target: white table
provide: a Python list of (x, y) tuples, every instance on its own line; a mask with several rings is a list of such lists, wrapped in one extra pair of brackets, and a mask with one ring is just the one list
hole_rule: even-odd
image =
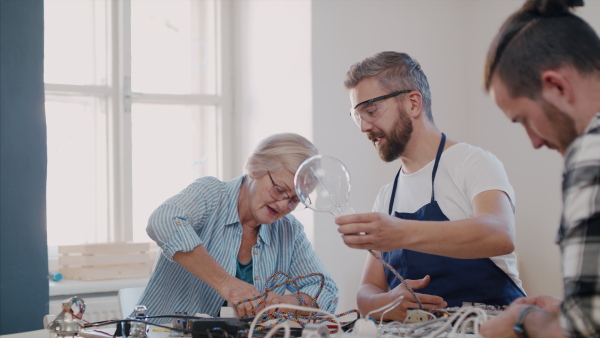
[[(31, 331), (27, 332), (5, 335), (0, 335), (0, 338), (53, 338), (56, 336), (47, 329), (43, 329), (41, 330)], [(159, 331), (154, 331), (152, 327), (148, 333), (148, 338), (165, 338), (169, 337), (169, 332)], [(91, 331), (86, 331), (79, 334), (80, 337), (85, 338), (96, 338), (101, 337), (105, 338), (109, 336), (98, 333)], [(99, 329), (108, 333), (114, 333), (114, 328), (107, 327), (109, 328)], [(183, 337), (192, 337), (189, 334)]]

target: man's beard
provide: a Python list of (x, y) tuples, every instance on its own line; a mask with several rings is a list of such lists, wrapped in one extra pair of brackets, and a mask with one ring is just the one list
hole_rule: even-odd
[(558, 150), (566, 151), (569, 146), (578, 136), (573, 118), (564, 112), (560, 111), (556, 106), (541, 98), (541, 108), (552, 126), (554, 132), (557, 137), (558, 144), (550, 144)]
[(368, 132), (367, 136), (374, 144), (377, 147), (375, 143), (378, 138), (384, 137), (386, 141), (379, 149), (378, 147), (379, 154), (382, 160), (386, 162), (392, 162), (402, 155), (411, 136), (413, 131), (412, 122), (405, 110), (400, 110), (399, 115), (393, 125), (389, 136), (383, 131), (376, 133)]

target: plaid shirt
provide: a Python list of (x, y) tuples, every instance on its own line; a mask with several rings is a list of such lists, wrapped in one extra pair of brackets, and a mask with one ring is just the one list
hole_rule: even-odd
[(583, 135), (577, 138), (568, 148), (565, 157), (565, 169), (562, 189), (564, 207), (557, 241), (561, 249), (564, 289), (564, 300), (561, 307), (560, 323), (564, 333), (570, 337), (600, 337), (600, 111), (592, 120)]

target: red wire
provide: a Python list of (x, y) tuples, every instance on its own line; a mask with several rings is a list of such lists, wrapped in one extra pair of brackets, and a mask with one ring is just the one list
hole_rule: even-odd
[[(75, 315), (71, 309), (68, 309), (67, 313), (68, 312), (73, 317), (83, 321), (89, 325), (99, 327), (99, 325), (97, 325), (86, 320), (79, 316)], [(97, 330), (93, 330), (93, 331), (110, 336), (111, 337), (116, 337), (115, 335), (105, 332)], [(84, 328), (84, 326), (80, 324), (78, 325), (82, 328)]]

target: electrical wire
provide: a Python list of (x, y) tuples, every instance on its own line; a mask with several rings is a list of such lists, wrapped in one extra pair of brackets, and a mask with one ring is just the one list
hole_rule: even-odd
[(393, 303), (389, 308), (382, 312), (380, 320), (380, 327), (382, 322), (383, 324), (383, 318), (386, 313), (392, 310), (400, 304), (404, 298), (402, 295), (397, 301), (397, 303)]
[(291, 330), (289, 325), (288, 322), (283, 322), (281, 323), (280, 323), (274, 327), (266, 334), (264, 338), (270, 338), (275, 334), (276, 334), (279, 329), (282, 328), (284, 329), (284, 338), (290, 338), (291, 334)]
[[(488, 319), (486, 312), (480, 308), (476, 307), (465, 307), (464, 313), (458, 318), (450, 334), (457, 334), (460, 329), (462, 334), (467, 333), (468, 326), (469, 322), (473, 324), (473, 331), (478, 333), (480, 324)], [(472, 315), (475, 316), (468, 317)]]
[[(78, 306), (79, 312), (79, 314), (75, 314), (72, 310), (71, 306), (65, 307), (65, 303), (63, 303), (62, 310), (71, 315), (72, 317), (80, 320), (88, 324), (93, 325), (93, 323), (91, 323), (83, 318), (83, 312), (84, 314), (86, 308), (85, 304), (82, 299), (81, 302), (80, 302), (78, 297), (74, 297), (71, 299), (74, 304)], [(98, 330), (93, 330), (93, 331), (109, 336), (114, 337), (114, 335), (109, 334), (109, 333)], [(85, 328), (85, 324), (78, 324), (79, 327), (84, 328)]]
[[(301, 305), (313, 307), (317, 305), (318, 298), (324, 288), (325, 280), (325, 276), (321, 273), (313, 273), (306, 275), (301, 275), (294, 278), (282, 271), (277, 271), (269, 277), (265, 283), (265, 290), (258, 296), (242, 300), (234, 304), (236, 307), (244, 303), (256, 300), (261, 299), (253, 308), (253, 313), (263, 305), (267, 298), (269, 293), (270, 292), (284, 285), (293, 284), (296, 288), (296, 297)], [(321, 282), (318, 290), (310, 305), (307, 305), (305, 300), (301, 296), (300, 288), (297, 282), (301, 279), (313, 277), (313, 276), (317, 276), (321, 277)], [(279, 275), (283, 276), (287, 279), (284, 282), (275, 284), (271, 287), (268, 285)]]
[[(312, 308), (308, 307), (289, 304), (285, 306), (288, 308), (302, 311), (317, 312), (327, 314), (328, 318), (333, 318), (334, 322), (337, 326), (337, 332), (343, 332), (341, 324), (337, 320), (335, 315), (327, 311), (316, 308)], [(250, 326), (248, 338), (252, 338), (254, 332), (259, 318), (267, 311), (271, 309), (277, 308), (281, 306), (281, 304), (273, 304), (275, 305), (270, 305), (262, 309), (254, 318)], [(273, 327), (271, 330), (275, 329)]]
[[(318, 317), (314, 315), (310, 316), (299, 316), (291, 312), (282, 312), (278, 311), (273, 313), (266, 314), (261, 311), (261, 317), (243, 318), (237, 319), (243, 322), (255, 322), (259, 325), (266, 322), (277, 319), (278, 323), (253, 328), (252, 330), (256, 332), (270, 330), (279, 323), (289, 321), (293, 321), (303, 326), (310, 322), (318, 324), (328, 322), (334, 323), (338, 322), (340, 326), (344, 326), (350, 322), (340, 322), (337, 319), (353, 313), (359, 314), (357, 310), (352, 310), (336, 315), (317, 308), (300, 307), (299, 310), (328, 314), (328, 317)], [(180, 329), (150, 322), (146, 319), (161, 318), (198, 319), (196, 316), (168, 315), (157, 315), (155, 316), (149, 316), (134, 318), (109, 320), (92, 323), (88, 323), (84, 328), (105, 326), (106, 325), (119, 324), (129, 322), (140, 322), (145, 323), (149, 326), (154, 326), (173, 330), (174, 331), (186, 333), (192, 333), (191, 330)], [(283, 304), (273, 304), (268, 309), (280, 307)], [(291, 309), (299, 307), (298, 306), (287, 304), (284, 306)]]
[(376, 313), (380, 311), (385, 311), (381, 314), (380, 323), (380, 328), (383, 321), (384, 314), (390, 311), (396, 307), (403, 301), (404, 297), (402, 296), (400, 297), (385, 305), (377, 309), (368, 312), (365, 318), (369, 318), (371, 314)]
[[(153, 316), (151, 317), (141, 317), (134, 319), (135, 318), (120, 319), (108, 320), (97, 322), (87, 324), (89, 325), (84, 325), (84, 328), (87, 328), (91, 326), (97, 327), (115, 324), (119, 324), (135, 322), (143, 323), (149, 326), (153, 326), (168, 329), (172, 331), (180, 332), (185, 333), (193, 333), (193, 330), (175, 328), (168, 326), (160, 324), (149, 322), (144, 319), (149, 318), (164, 318), (168, 317), (173, 318), (181, 318), (177, 316)], [(188, 316), (182, 316), (188, 318), (193, 318), (198, 319), (198, 317)], [(114, 334), (110, 336), (116, 337)]]
[[(295, 293), (300, 305), (314, 310), (309, 312), (309, 316), (301, 316), (295, 313), (284, 311), (278, 311), (264, 315), (264, 318), (258, 323), (261, 324), (270, 320), (287, 321), (292, 321), (296, 322), (302, 326), (307, 322), (321, 323), (323, 322), (337, 320), (337, 318), (345, 316), (352, 313), (358, 313), (358, 310), (355, 309), (347, 311), (336, 316), (325, 318), (320, 318), (316, 317), (316, 312), (323, 312), (322, 310), (314, 311), (318, 303), (317, 302), (325, 284), (325, 276), (320, 273), (313, 273), (306, 275), (301, 275), (293, 278), (282, 271), (277, 271), (267, 279), (264, 291), (258, 296), (251, 298), (245, 299), (236, 303), (235, 306), (256, 300), (261, 299), (253, 308), (253, 313), (262, 306), (268, 297), (268, 293), (284, 285), (291, 284), (296, 288)], [(298, 281), (305, 278), (309, 278), (315, 276), (321, 277), (319, 289), (309, 306), (301, 296), (301, 290), (298, 284)], [(285, 277), (285, 281), (272, 286), (268, 286), (279, 276)], [(273, 328), (276, 324), (258, 327), (255, 331), (268, 330)], [(276, 308), (281, 308), (290, 309), (292, 304), (277, 304)], [(345, 325), (348, 323), (341, 323)]]
[(379, 257), (373, 250), (369, 249), (367, 251), (373, 255), (376, 259), (392, 272), (395, 276), (400, 282), (402, 284), (406, 287), (409, 292), (415, 299), (420, 309), (424, 309), (424, 308), (420, 300), (416, 294), (413, 290), (406, 282), (404, 278), (389, 264), (382, 259), (384, 258)]
[[(473, 322), (474, 328), (474, 332), (478, 334), (478, 328), (482, 323), (488, 319), (487, 314), (484, 310), (476, 307), (469, 306), (467, 307), (463, 307), (451, 316), (446, 318), (438, 318), (424, 323), (420, 323), (412, 327), (404, 333), (404, 337), (424, 337), (431, 338), (438, 337), (445, 332), (450, 336), (455, 336), (459, 334), (465, 334), (470, 333), (468, 330), (468, 325)], [(452, 330), (448, 331), (452, 325)]]

